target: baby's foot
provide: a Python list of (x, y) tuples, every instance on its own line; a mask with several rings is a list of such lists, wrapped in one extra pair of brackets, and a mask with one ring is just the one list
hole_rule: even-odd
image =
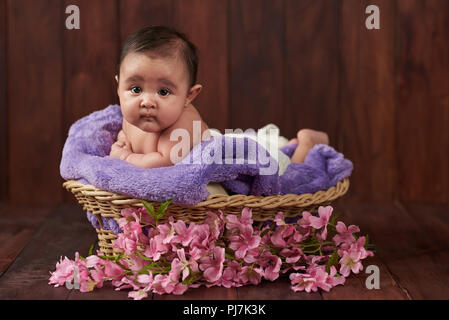
[(329, 139), (328, 135), (324, 132), (314, 130), (310, 129), (303, 129), (297, 132), (298, 143), (308, 144), (313, 146), (317, 144), (324, 144), (328, 145), (329, 143)]
[(324, 132), (308, 129), (301, 129), (297, 134), (298, 146), (295, 151), (291, 159), (292, 162), (296, 162), (303, 163), (309, 151), (317, 144), (324, 144), (329, 145), (329, 140), (328, 135)]

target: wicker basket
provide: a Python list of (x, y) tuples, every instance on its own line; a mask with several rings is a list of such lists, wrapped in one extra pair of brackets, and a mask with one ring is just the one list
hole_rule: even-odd
[[(173, 204), (168, 207), (164, 219), (172, 215), (176, 221), (180, 219), (188, 223), (192, 222), (201, 223), (207, 217), (206, 212), (220, 209), (225, 214), (234, 214), (239, 215), (244, 207), (252, 208), (252, 215), (254, 222), (260, 225), (267, 220), (273, 220), (276, 214), (280, 211), (284, 212), (284, 217), (296, 217), (304, 211), (315, 212), (319, 206), (325, 206), (346, 193), (349, 187), (349, 179), (345, 178), (334, 187), (311, 194), (310, 193), (298, 195), (292, 194), (268, 196), (223, 195), (219, 194), (210, 195), (206, 200), (192, 206)], [(138, 199), (102, 190), (90, 185), (85, 185), (74, 180), (70, 180), (63, 183), (64, 187), (72, 192), (83, 209), (94, 214), (99, 222), (100, 229), (96, 229), (98, 236), (100, 251), (107, 255), (112, 255), (117, 253), (112, 247), (112, 243), (117, 237), (112, 231), (103, 229), (102, 217), (115, 219), (116, 221), (121, 218), (121, 210), (130, 207), (143, 207), (142, 202)], [(157, 211), (159, 203), (152, 203)]]

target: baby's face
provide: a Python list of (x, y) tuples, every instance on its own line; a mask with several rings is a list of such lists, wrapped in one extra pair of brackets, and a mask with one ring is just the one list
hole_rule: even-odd
[(162, 57), (156, 56), (151, 53), (138, 53), (132, 52), (125, 56), (120, 67), (120, 74), (118, 82), (118, 93), (123, 116), (128, 122), (146, 132), (160, 132), (176, 122), (185, 108), (188, 90), (189, 79), (185, 64), (181, 58), (175, 57)]

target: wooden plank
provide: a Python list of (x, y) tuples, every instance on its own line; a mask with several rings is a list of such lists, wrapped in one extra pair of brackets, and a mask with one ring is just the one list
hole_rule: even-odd
[(78, 206), (74, 206), (62, 205), (55, 209), (37, 232), (29, 243), (7, 270), (0, 279), (0, 299), (65, 299), (69, 296), (70, 291), (64, 287), (55, 288), (47, 283), (50, 276), (49, 272), (55, 270), (55, 266), (61, 256), (66, 256), (73, 260), (76, 251), (85, 256), (89, 249), (90, 245), (96, 242), (96, 234), (85, 215)]
[(247, 1), (231, 0), (229, 16), (229, 51), (230, 83), (229, 112), (231, 128), (240, 128), (244, 130), (251, 128), (256, 130), (269, 123), (281, 126), (284, 101), (283, 93), (284, 89), (284, 14), (283, 1), (277, 0), (251, 0)]
[(298, 130), (304, 128), (310, 128), (327, 132), (330, 138), (330, 144), (337, 147), (339, 111), (338, 100), (339, 68), (338, 63), (338, 1), (318, 0), (299, 1), (295, 0), (285, 0), (285, 57), (285, 75), (284, 107), (278, 107), (279, 112), (283, 114), (281, 132), (290, 138), (296, 136)]
[(404, 206), (399, 203), (394, 205), (372, 204), (347, 204), (339, 204), (338, 209), (342, 213), (340, 219), (347, 224), (355, 224), (361, 227), (362, 234), (369, 233), (371, 241), (376, 247), (376, 253), (386, 267), (394, 280), (407, 298), (420, 299), (447, 299), (449, 290), (449, 275), (447, 271), (449, 246), (447, 205), (408, 205)]
[(339, 109), (341, 113), (340, 118), (340, 138), (338, 142), (338, 150), (354, 163), (354, 171), (351, 180), (351, 187), (347, 197), (362, 201), (392, 201), (396, 189), (395, 164), (395, 90), (394, 86), (395, 72), (394, 56), (395, 2), (388, 0), (380, 0), (375, 2), (381, 9), (381, 23), (380, 30), (368, 30), (365, 25), (365, 20), (368, 16), (365, 12), (366, 7), (373, 1), (348, 0), (340, 2), (340, 30), (339, 34), (340, 50), (340, 86)]
[(41, 207), (19, 206), (13, 206), (9, 205), (0, 207), (0, 277), (31, 239), (33, 237), (34, 233), (48, 215), (53, 207)]
[(202, 91), (193, 103), (198, 109), (201, 115), (210, 128), (216, 128), (222, 132), (229, 127), (228, 100), (228, 46), (227, 21), (228, 1), (192, 0), (194, 1), (176, 1), (176, 14), (175, 23), (176, 27), (180, 32), (185, 33), (198, 49), (199, 60), (198, 75), (198, 83), (203, 85)]
[(401, 210), (406, 211), (409, 215), (420, 227), (419, 232), (413, 233), (413, 237), (421, 239), (420, 243), (426, 239), (426, 250), (421, 250), (414, 254), (410, 254), (406, 257), (402, 258), (388, 260), (388, 265), (391, 271), (408, 290), (410, 295), (415, 299), (449, 299), (449, 274), (448, 270), (449, 260), (449, 218), (447, 205), (411, 204), (407, 204), (404, 206), (400, 206)]
[[(114, 78), (118, 61), (120, 39), (119, 24), (117, 17), (118, 7), (118, 1), (88, 0), (65, 0), (65, 7), (72, 4), (78, 6), (80, 11), (80, 29), (64, 30), (64, 70), (63, 74), (64, 80), (63, 133), (64, 140), (67, 136), (70, 126), (76, 121), (94, 111), (102, 109), (111, 104), (119, 103), (116, 91), (117, 85)], [(63, 192), (64, 202), (76, 203), (75, 199), (71, 193)]]
[(309, 293), (305, 292), (293, 292), (291, 288), (291, 283), (288, 276), (283, 275), (271, 283), (271, 281), (263, 281), (257, 286), (252, 285), (244, 286), (237, 288), (237, 292), (238, 300), (322, 300), (321, 296), (319, 292), (313, 292)]
[(429, 252), (418, 255), (406, 257), (405, 259), (392, 259), (387, 262), (391, 272), (406, 289), (406, 291), (413, 299), (422, 300), (445, 300), (449, 299), (449, 274), (448, 270), (449, 260), (449, 252), (447, 249), (443, 251)]
[(174, 23), (176, 6), (173, 4), (173, 0), (154, 0), (150, 1), (142, 0), (119, 0), (119, 13), (120, 25), (121, 43), (123, 44), (127, 37), (137, 30), (145, 26), (156, 25), (164, 25), (174, 27)]
[(7, 120), (8, 118), (8, 114), (6, 90), (7, 82), (7, 62), (6, 58), (7, 38), (7, 4), (6, 0), (0, 0), (0, 201), (7, 201), (8, 197), (8, 124)]
[[(345, 284), (334, 287), (329, 292), (321, 291), (324, 300), (407, 300), (408, 296), (402, 290), (379, 257), (376, 255), (373, 257), (369, 257), (362, 261), (364, 269), (358, 273), (360, 274), (352, 274), (345, 280)], [(371, 265), (377, 266), (379, 269), (379, 289), (368, 289), (366, 285), (367, 278), (371, 275), (366, 273), (366, 268)]]
[(406, 211), (402, 210), (396, 205), (389, 203), (350, 203), (341, 201), (334, 207), (336, 213), (340, 213), (338, 220), (343, 221), (346, 225), (353, 224), (359, 226), (361, 230), (360, 234), (364, 235), (368, 234), (371, 242), (375, 244), (377, 253), (388, 267), (390, 258), (404, 259), (410, 256), (422, 254), (426, 253), (432, 245), (432, 240), (427, 237), (421, 236), (421, 227)]
[(449, 2), (444, 0), (432, 0), (428, 1), (412, 0), (398, 0), (398, 36), (397, 71), (396, 81), (398, 94), (398, 116), (397, 120), (398, 132), (397, 152), (401, 155), (398, 159), (398, 172), (400, 185), (399, 194), (402, 201), (421, 201), (447, 203), (449, 199), (449, 133), (449, 62), (447, 58), (449, 54)]
[(216, 287), (209, 287), (211, 288), (204, 287), (188, 289), (183, 295), (163, 295), (153, 294), (153, 299), (156, 300), (237, 300), (237, 295), (236, 288), (232, 288)]
[(10, 1), (8, 3), (8, 41), (7, 50), (9, 71), (7, 81), (8, 109), (15, 111), (8, 114), (9, 176), (14, 178), (9, 181), (10, 202), (18, 203), (54, 204), (60, 201), (62, 197), (61, 186), (62, 180), (59, 174), (59, 164), (61, 155), (62, 139), (61, 135), (62, 93), (62, 59), (63, 3), (47, 0), (38, 1), (24, 0)]

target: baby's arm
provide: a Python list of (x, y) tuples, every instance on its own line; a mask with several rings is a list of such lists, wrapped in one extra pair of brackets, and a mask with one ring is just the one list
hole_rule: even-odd
[(152, 168), (163, 167), (172, 165), (170, 158), (159, 152), (152, 152), (144, 154), (132, 153), (132, 152), (126, 156), (124, 160), (133, 165), (143, 168)]
[(143, 168), (153, 168), (169, 166), (174, 165), (177, 159), (173, 159), (173, 163), (171, 157), (171, 151), (174, 146), (180, 142), (176, 141), (170, 141), (170, 135), (173, 127), (160, 134), (157, 146), (157, 151), (144, 154), (136, 153), (132, 153), (128, 154), (124, 160), (136, 166)]
[(128, 155), (132, 153), (132, 150), (131, 145), (122, 129), (118, 135), (117, 140), (111, 147), (110, 156), (114, 158), (118, 158), (119, 159), (124, 160), (126, 159)]

